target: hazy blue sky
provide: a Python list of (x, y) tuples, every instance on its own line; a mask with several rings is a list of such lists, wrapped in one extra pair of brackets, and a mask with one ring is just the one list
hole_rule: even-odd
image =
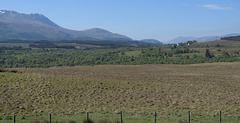
[(231, 33), (240, 32), (240, 0), (0, 0), (0, 10), (14, 10), (23, 13), (41, 13), (59, 25), (65, 28), (77, 30), (82, 30), (96, 27), (106, 29), (110, 31), (128, 36), (134, 39), (152, 38), (164, 41), (180, 36), (194, 36), (198, 37), (203, 36), (221, 35)]

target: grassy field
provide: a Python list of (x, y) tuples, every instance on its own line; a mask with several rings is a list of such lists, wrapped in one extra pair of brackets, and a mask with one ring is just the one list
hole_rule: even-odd
[[(124, 113), (125, 122), (133, 123), (154, 122), (154, 117), (153, 112), (157, 111), (159, 121), (166, 122), (187, 122), (187, 111), (191, 111), (193, 116), (192, 120), (198, 122), (218, 122), (218, 112), (223, 110), (223, 119), (227, 122), (233, 122), (235, 123), (240, 121), (240, 75), (240, 63), (223, 63), (182, 65), (109, 65), (89, 66), (67, 67), (39, 68), (26, 69), (22, 68), (17, 69), (19, 73), (7, 72), (0, 72), (0, 120), (1, 123), (8, 122), (6, 116), (13, 114), (21, 116), (30, 117), (24, 119), (33, 119), (36, 114), (47, 118), (47, 113), (56, 113), (55, 120), (62, 120), (66, 115), (67, 117), (81, 122), (87, 112), (95, 112), (91, 115), (97, 122), (101, 117), (112, 117), (107, 115), (112, 115), (113, 119), (120, 119), (118, 112), (123, 111)], [(103, 112), (110, 112), (106, 114)], [(67, 114), (71, 114), (69, 117)]]
[[(187, 112), (158, 112), (157, 115), (156, 119), (157, 123), (187, 123), (188, 121), (188, 116)], [(122, 118), (124, 123), (154, 123), (155, 119), (154, 118), (154, 114), (152, 113), (123, 113), (123, 118)], [(82, 123), (83, 120), (87, 117), (86, 113), (81, 113), (77, 114), (52, 114), (51, 117), (52, 123)], [(102, 112), (100, 113), (91, 113), (89, 114), (89, 118), (96, 123), (112, 123), (110, 122), (116, 123), (120, 123), (121, 115), (116, 113), (107, 113)], [(208, 114), (206, 113), (191, 113), (191, 122), (198, 123), (219, 123), (219, 118), (217, 113)], [(16, 115), (16, 119), (17, 123), (37, 123), (37, 121), (45, 123), (49, 122), (50, 117), (49, 114), (44, 114), (40, 115)], [(222, 122), (227, 123), (238, 123), (240, 120), (237, 116), (233, 117), (233, 116), (229, 117), (223, 116), (222, 118)], [(0, 119), (0, 123), (8, 123), (13, 122), (13, 116), (4, 116), (2, 121)], [(106, 121), (104, 122), (99, 122), (101, 121)]]

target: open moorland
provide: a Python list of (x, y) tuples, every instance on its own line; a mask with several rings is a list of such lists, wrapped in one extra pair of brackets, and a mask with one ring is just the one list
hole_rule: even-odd
[(234, 63), (220, 63), (184, 65), (109, 65), (89, 66), (67, 67), (39, 68), (34, 68), (30, 69), (20, 68), (16, 71), (11, 69), (6, 69), (13, 72), (0, 72), (1, 81), (0, 86), (0, 110), (1, 114), (13, 114), (50, 113), (66, 113), (95, 112), (117, 112), (121, 111), (128, 112), (138, 112), (138, 113), (159, 111), (184, 112), (189, 110), (199, 112), (212, 112), (221, 110), (225, 112), (239, 112), (240, 108), (240, 62)]

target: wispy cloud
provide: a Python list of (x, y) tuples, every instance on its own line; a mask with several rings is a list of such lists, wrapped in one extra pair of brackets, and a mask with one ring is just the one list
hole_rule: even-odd
[(224, 7), (214, 4), (206, 4), (208, 5), (203, 5), (202, 7), (214, 10), (230, 10), (234, 8), (230, 7)]

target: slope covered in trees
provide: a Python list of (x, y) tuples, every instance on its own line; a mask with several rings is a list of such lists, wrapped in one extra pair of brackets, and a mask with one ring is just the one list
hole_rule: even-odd
[(231, 36), (233, 37), (228, 37), (220, 38), (223, 40), (227, 40), (236, 41), (240, 41), (240, 36)]

